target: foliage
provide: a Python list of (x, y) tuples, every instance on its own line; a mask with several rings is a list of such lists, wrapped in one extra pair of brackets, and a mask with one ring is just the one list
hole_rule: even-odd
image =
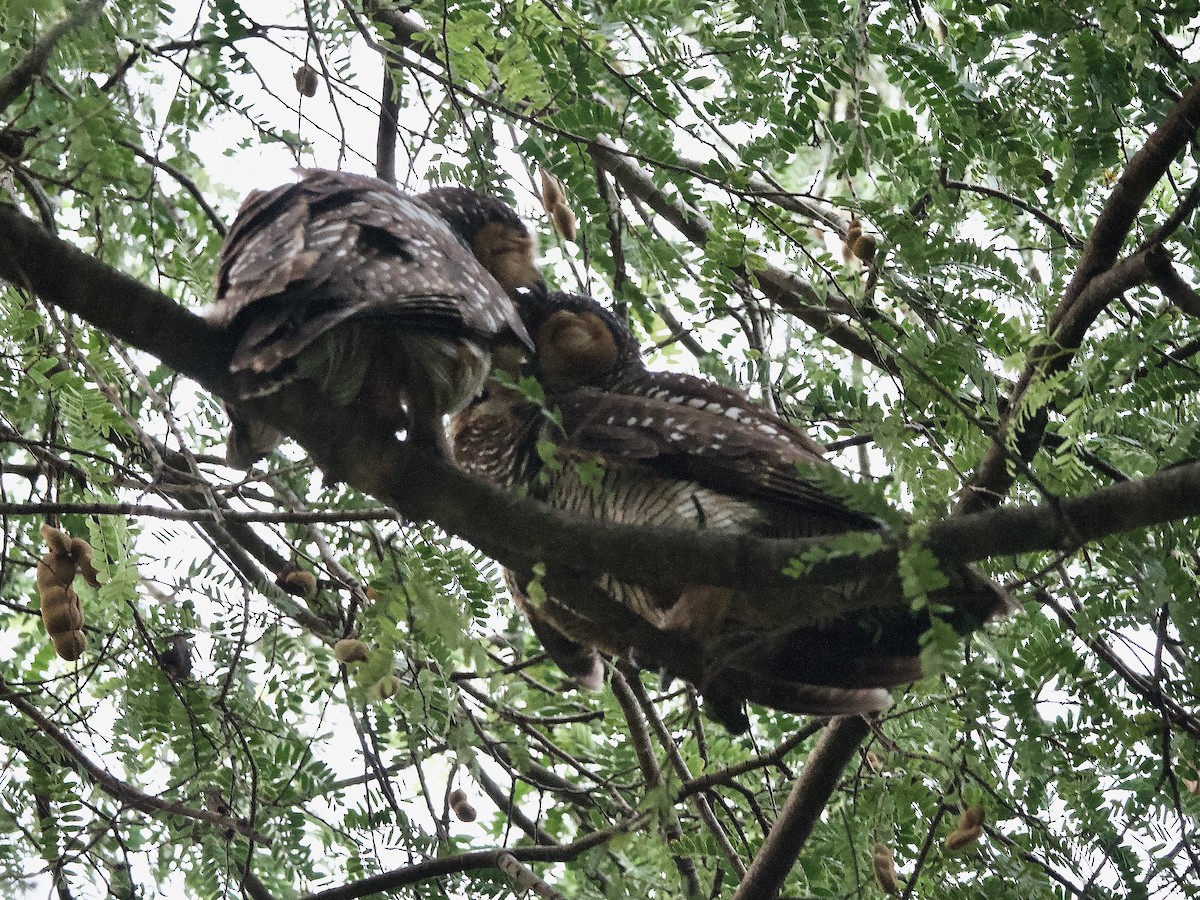
[[(1197, 4), (846, 4), (824, 1), (417, 2), (402, 16), (377, 4), (115, 1), (61, 38), (38, 79), (0, 114), (0, 193), (87, 251), (192, 307), (209, 300), (222, 231), (243, 192), (283, 181), (292, 163), (372, 171), (385, 65), (399, 106), (400, 179), (410, 188), (451, 179), (509, 197), (537, 224), (550, 279), (612, 301), (656, 350), (655, 363), (750, 386), (821, 440), (870, 439), (833, 457), (864, 480), (858, 501), (876, 509), (883, 498), (921, 524), (944, 518), (1002, 422), (1011, 455), (1020, 429), (1048, 415), (1042, 450), (1017, 472), (1013, 501), (1052, 501), (1197, 458), (1198, 312), (1141, 282), (1109, 302), (1063, 370), (1039, 373), (1010, 407), (1115, 183), (1194, 78)], [(701, 716), (693, 691), (646, 676), (630, 693), (581, 694), (545, 659), (487, 559), (431, 527), (402, 522), (368, 498), (322, 480), (294, 446), (245, 478), (222, 465), (223, 410), (188, 381), (8, 285), (0, 295), (0, 501), (5, 513), (0, 583), (3, 696), (21, 698), (75, 743), (77, 757), (10, 701), (0, 722), (0, 876), (7, 897), (56, 881), (60, 897), (296, 896), (481, 848), (566, 844), (612, 828), (598, 847), (527, 865), (569, 898), (686, 896), (688, 859), (706, 896), (731, 896), (802, 766), (807, 743), (683, 798), (690, 781), (769, 753), (804, 727), (794, 716), (754, 708), (750, 735), (733, 738)], [(931, 635), (941, 670), (899, 697), (852, 763), (782, 892), (821, 898), (872, 895), (871, 846), (890, 845), (908, 897), (1200, 897), (1194, 818), (1199, 811), (1197, 525), (1186, 520), (1117, 535), (1085, 550), (990, 560), (988, 573), (1012, 583), (1023, 610), (947, 655), (948, 635)], [(46, 517), (93, 545), (102, 588), (80, 585), (90, 647), (78, 665), (57, 660), (39, 622), (33, 581)], [(1182, 205), (1195, 203), (1196, 162), (1185, 153), (1147, 196), (1123, 248), (1131, 252)], [(0, 78), (64, 15), (59, 3), (0, 4)], [(511, 883), (495, 867), (450, 867), (415, 882), (417, 896), (507, 896)], [(534, 165), (557, 175), (581, 224), (575, 245), (556, 237), (536, 204)], [(140, 812), (127, 788), (247, 822), (271, 847), (192, 816)], [(916, 527), (903, 575), (918, 603), (942, 578)], [(987, 808), (986, 837), (956, 854), (941, 844), (962, 806)], [(844, 260), (840, 240), (853, 214), (880, 240), (874, 266)], [(157, 661), (175, 631), (188, 633), (196, 660), (191, 678), (170, 680)], [(1171, 231), (1164, 247), (1189, 284), (1199, 243), (1190, 226)], [(874, 350), (874, 364), (802, 317), (817, 306)], [(272, 583), (289, 563), (317, 573), (316, 597), (290, 597)], [(368, 660), (339, 668), (331, 644), (354, 632), (373, 648)], [(461, 785), (482, 814), (473, 825), (451, 817), (447, 795)], [(296, 94), (290, 73), (307, 61), (322, 73), (316, 98)], [(610, 139), (647, 179), (641, 186), (604, 157)], [(649, 715), (650, 756), (638, 756), (639, 715)], [(99, 764), (124, 787), (100, 784), (80, 759)], [(868, 552), (861, 539), (847, 539), (844, 555)]]

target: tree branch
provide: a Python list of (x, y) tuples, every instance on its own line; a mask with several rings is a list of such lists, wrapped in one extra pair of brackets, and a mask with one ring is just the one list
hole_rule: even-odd
[[(803, 620), (814, 611), (803, 606), (804, 584), (834, 584), (860, 576), (863, 565), (896, 568), (897, 547), (891, 543), (870, 557), (836, 557), (816, 565), (799, 580), (783, 574), (791, 559), (826, 545), (827, 539), (765, 539), (737, 533), (704, 532), (614, 524), (563, 514), (469, 476), (447, 461), (398, 441), (386, 427), (362, 419), (350, 420), (334, 406), (316, 402), (308, 385), (292, 385), (267, 398), (246, 402), (247, 412), (291, 434), (327, 472), (386, 503), (411, 520), (431, 520), (511, 568), (525, 570), (540, 562), (573, 577), (593, 577), (599, 573), (650, 586), (692, 583), (757, 591), (787, 621)], [(231, 352), (229, 336), (160, 294), (57, 239), (11, 206), (0, 205), (0, 275), (145, 351), (219, 395), (231, 395), (226, 365)], [(1140, 479), (1062, 501), (958, 517), (931, 525), (925, 545), (944, 563), (966, 562), (999, 555), (1074, 548), (1109, 535), (1200, 514), (1200, 463), (1189, 463)]]
[(0, 78), (0, 114), (25, 91), (41, 73), (55, 47), (68, 34), (84, 24), (104, 6), (104, 0), (89, 0), (77, 4), (70, 14), (50, 28), (45, 34), (38, 38), (25, 56), (11, 69)]
[(734, 895), (732, 900), (769, 900), (776, 897), (834, 789), (843, 769), (869, 731), (868, 721), (860, 716), (837, 717), (831, 721), (810, 753), (803, 772), (793, 788), (779, 816)]
[(571, 861), (587, 851), (603, 845), (616, 836), (633, 830), (645, 821), (647, 815), (639, 814), (608, 828), (594, 832), (570, 844), (547, 847), (518, 847), (487, 849), (432, 859), (365, 878), (355, 882), (304, 896), (301, 900), (350, 900), (388, 891), (431, 878), (491, 868), (499, 868), (499, 856), (508, 854), (521, 862), (564, 862)]
[[(889, 371), (896, 371), (894, 363), (885, 360), (868, 340), (834, 318), (827, 306), (827, 301), (812, 285), (795, 275), (769, 265), (765, 270), (756, 273), (762, 292), (787, 312), (814, 328), (821, 334), (868, 362)], [(645, 202), (698, 247), (704, 247), (708, 242), (712, 226), (704, 216), (685, 207), (665, 196), (652, 179), (633, 159), (619, 151), (611, 141), (602, 138), (593, 141), (589, 148), (594, 160), (613, 176), (629, 194)], [(845, 313), (852, 314), (853, 308), (846, 308)]]
[(314, 511), (262, 511), (223, 509), (218, 513), (208, 508), (184, 509), (129, 503), (70, 503), (32, 502), (28, 503), (0, 502), (0, 515), (16, 515), (43, 516), (51, 514), (62, 515), (113, 515), (127, 517), (145, 516), (167, 520), (193, 522), (217, 522), (226, 521), (246, 523), (256, 522), (286, 524), (337, 523), (353, 521), (371, 521), (394, 520), (397, 514), (391, 509), (379, 507), (369, 509)]
[(131, 807), (147, 813), (172, 815), (203, 822), (227, 831), (235, 832), (265, 846), (271, 846), (272, 840), (256, 831), (248, 823), (204, 809), (195, 809), (174, 801), (168, 801), (141, 791), (132, 785), (122, 781), (91, 760), (75, 742), (32, 704), (15, 692), (0, 677), (0, 699), (9, 703), (35, 723), (40, 731), (56, 742), (77, 766), (85, 772), (97, 786), (115, 799)]
[(1018, 458), (1026, 463), (1033, 459), (1042, 440), (1048, 419), (1045, 407), (1032, 411), (1025, 409), (1023, 401), (1031, 386), (1047, 377), (1066, 370), (1073, 361), (1087, 331), (1106, 305), (1132, 286), (1151, 279), (1150, 259), (1162, 249), (1157, 242), (1142, 248), (1117, 265), (1118, 254), (1146, 198), (1181, 151), (1193, 140), (1200, 118), (1200, 80), (1196, 80), (1125, 168), (1098, 218), (1063, 297), (1048, 323), (1049, 338), (1033, 348), (987, 453), (967, 485), (959, 510), (967, 514), (999, 504), (1016, 478), (1008, 465), (1010, 434), (1020, 416), (1026, 417), (1014, 440)]
[(979, 194), (997, 199), (1019, 208), (1040, 221), (1061, 236), (1070, 248), (1079, 248), (1082, 242), (1064, 225), (1045, 212), (1020, 198), (990, 187), (942, 178), (942, 185), (949, 189)]

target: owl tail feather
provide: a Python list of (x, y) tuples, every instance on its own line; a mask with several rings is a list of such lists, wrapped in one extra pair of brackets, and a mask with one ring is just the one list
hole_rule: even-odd
[(722, 683), (712, 683), (700, 688), (707, 714), (734, 734), (745, 732), (750, 725), (742, 706), (744, 700), (781, 711), (804, 715), (827, 716), (875, 713), (889, 708), (893, 702), (889, 692), (881, 688), (858, 689), (799, 683), (754, 672), (728, 670), (720, 674)]

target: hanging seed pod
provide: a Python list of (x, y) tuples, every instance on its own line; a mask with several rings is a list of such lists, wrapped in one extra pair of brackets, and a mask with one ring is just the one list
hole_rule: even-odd
[(900, 888), (898, 876), (891, 849), (885, 843), (875, 843), (872, 852), (872, 862), (876, 880), (880, 888), (886, 893), (893, 896), (899, 896)]
[(359, 662), (367, 660), (369, 653), (369, 648), (363, 641), (353, 638), (344, 638), (335, 643), (333, 650), (335, 656), (340, 663), (347, 664), (354, 662)]
[(44, 523), (40, 532), (50, 550), (37, 564), (36, 582), (40, 600), (43, 623), (58, 655), (68, 661), (78, 660), (86, 646), (86, 638), (83, 632), (83, 618), (81, 602), (72, 585), (78, 569), (90, 585), (98, 587), (97, 573), (91, 561), (92, 549), (84, 539), (72, 537)]
[(283, 570), (277, 574), (276, 585), (289, 594), (310, 600), (316, 594), (318, 585), (317, 579), (312, 573), (293, 565)]
[(477, 812), (474, 807), (470, 804), (466, 792), (461, 789), (456, 789), (450, 794), (449, 803), (451, 808), (455, 815), (460, 821), (469, 823), (474, 821), (477, 817)]
[(541, 198), (543, 206), (550, 217), (556, 231), (566, 240), (575, 241), (577, 223), (576, 218), (566, 201), (565, 194), (559, 181), (544, 169), (539, 169), (541, 185)]
[(315, 97), (320, 83), (320, 75), (318, 71), (306, 63), (293, 73), (297, 92), (306, 97)]

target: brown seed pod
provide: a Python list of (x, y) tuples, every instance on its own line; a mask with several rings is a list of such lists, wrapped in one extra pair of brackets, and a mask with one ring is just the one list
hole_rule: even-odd
[(320, 76), (317, 70), (306, 63), (293, 73), (294, 77), (296, 90), (304, 96), (310, 98), (316, 95), (320, 82)]
[(559, 205), (551, 213), (551, 218), (556, 231), (566, 240), (574, 242), (577, 234), (577, 220), (572, 210), (567, 205)]
[(57, 654), (68, 662), (78, 659), (86, 646), (86, 638), (83, 632), (82, 602), (72, 586), (78, 567), (90, 585), (97, 586), (96, 572), (91, 562), (92, 548), (83, 538), (74, 538), (44, 523), (39, 531), (50, 550), (37, 564), (36, 580), (44, 626), (54, 645)]
[(92, 562), (92, 549), (89, 543), (82, 538), (76, 537), (71, 540), (71, 553), (76, 562), (79, 572), (90, 586), (94, 588), (99, 588), (98, 574)]
[(566, 204), (566, 198), (560, 183), (556, 177), (541, 168), (539, 172), (541, 187), (541, 200), (547, 213), (552, 213), (555, 207)]
[(893, 896), (899, 896), (900, 892), (899, 880), (892, 852), (885, 843), (875, 843), (872, 852), (872, 863), (876, 880), (881, 889), (886, 893)]
[(289, 594), (306, 599), (310, 599), (316, 595), (318, 584), (316, 577), (311, 573), (294, 565), (279, 572), (276, 579), (276, 585)]
[(986, 815), (984, 807), (980, 804), (974, 804), (965, 808), (960, 815), (957, 822), (957, 828), (960, 830), (967, 830), (973, 828), (981, 827), (986, 819)]
[(855, 257), (854, 246), (863, 233), (860, 220), (856, 218), (851, 218), (843, 242), (842, 252), (844, 261), (848, 263), (852, 261)]
[(544, 169), (540, 169), (539, 173), (541, 184), (541, 201), (557, 232), (565, 239), (571, 241), (575, 241), (577, 221), (573, 212), (567, 203), (565, 194), (559, 181)]
[(381, 700), (389, 698), (395, 695), (399, 689), (401, 684), (399, 677), (394, 674), (384, 676), (374, 683), (367, 691), (367, 699), (373, 701)]
[(74, 630), (50, 636), (57, 654), (63, 659), (69, 662), (77, 660), (82, 654), (86, 646), (86, 636), (81, 630)]
[(456, 789), (449, 795), (449, 804), (455, 815), (461, 822), (473, 822), (477, 817), (477, 812), (474, 807), (470, 804), (466, 792), (461, 789)]
[(951, 851), (957, 851), (965, 848), (976, 842), (982, 836), (982, 825), (976, 825), (969, 828), (957, 828), (946, 837), (945, 842), (946, 848)]
[(864, 264), (869, 265), (874, 261), (877, 251), (877, 242), (875, 237), (866, 233), (861, 233), (854, 242), (853, 247), (853, 252), (856, 257), (861, 260)]
[(369, 648), (363, 641), (353, 638), (344, 638), (335, 643), (333, 650), (335, 657), (343, 664), (365, 661), (369, 654)]

